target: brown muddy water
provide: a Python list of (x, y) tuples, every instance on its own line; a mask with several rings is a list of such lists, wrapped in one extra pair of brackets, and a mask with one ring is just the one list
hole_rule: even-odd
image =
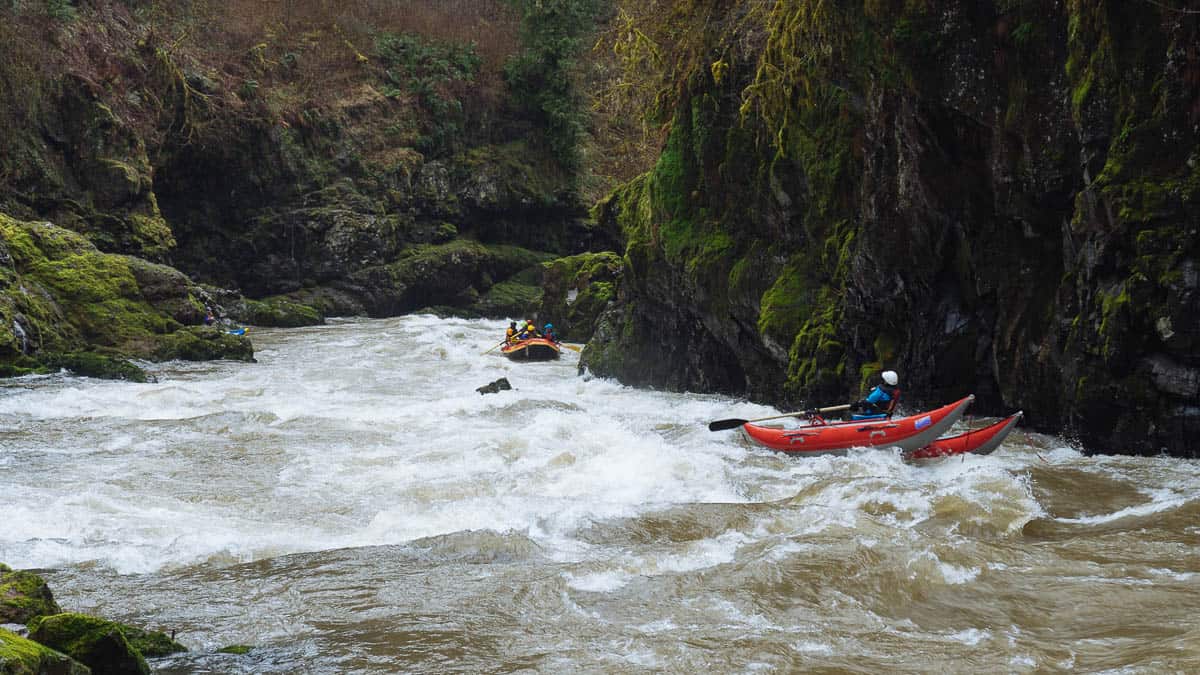
[[(770, 416), (769, 408), (720, 397), (651, 392), (577, 374), (575, 354), (553, 363), (514, 364), (486, 349), (500, 339), (505, 323), (412, 317), (380, 321), (344, 321), (310, 329), (252, 331), (260, 363), (162, 364), (152, 385), (53, 377), (6, 380), (0, 391), (0, 563), (42, 570), (62, 607), (174, 632), (190, 652), (150, 662), (162, 673), (619, 672), (1200, 672), (1200, 462), (1162, 458), (1087, 457), (1060, 439), (1017, 431), (995, 454), (912, 464), (885, 450), (799, 460), (748, 446), (733, 432), (710, 433), (713, 418)], [(482, 397), (474, 388), (506, 376), (515, 390)], [(234, 644), (254, 647), (242, 656), (215, 651)], [(989, 421), (969, 418), (957, 430)]]

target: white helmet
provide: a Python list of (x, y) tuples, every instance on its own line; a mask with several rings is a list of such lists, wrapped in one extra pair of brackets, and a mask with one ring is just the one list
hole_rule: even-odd
[(887, 385), (896, 386), (898, 383), (898, 376), (896, 372), (890, 370), (882, 372), (882, 378)]

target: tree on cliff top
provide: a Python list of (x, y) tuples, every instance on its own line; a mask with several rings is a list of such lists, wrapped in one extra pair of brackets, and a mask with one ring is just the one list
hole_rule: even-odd
[(599, 8), (599, 0), (509, 0), (521, 15), (522, 50), (507, 63), (505, 70), (506, 78), (517, 106), (535, 122), (546, 130), (546, 141), (554, 157), (564, 169), (575, 176), (581, 165), (581, 144), (586, 128), (586, 110), (577, 83), (577, 58), (583, 47), (583, 40), (593, 32)]

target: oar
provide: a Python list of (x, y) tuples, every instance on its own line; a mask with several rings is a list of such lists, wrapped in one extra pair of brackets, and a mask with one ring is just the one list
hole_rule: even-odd
[(577, 353), (582, 351), (582, 347), (574, 345), (562, 343), (559, 343), (559, 345), (570, 350), (577, 352)]
[(750, 420), (733, 418), (714, 421), (709, 424), (709, 430), (713, 432), (735, 428), (745, 424), (789, 417), (814, 415), (822, 413), (842, 411), (852, 408), (850, 403), (841, 405), (819, 408), (811, 410), (795, 412)]
[(481, 353), (481, 355), (485, 355), (498, 347), (504, 345), (507, 341), (507, 339), (493, 346), (487, 350)]

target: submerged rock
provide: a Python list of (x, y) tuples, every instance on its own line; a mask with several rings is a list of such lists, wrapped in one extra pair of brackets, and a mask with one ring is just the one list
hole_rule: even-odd
[(237, 655), (244, 655), (253, 649), (253, 647), (245, 645), (231, 645), (220, 648), (216, 652), (221, 653)]

